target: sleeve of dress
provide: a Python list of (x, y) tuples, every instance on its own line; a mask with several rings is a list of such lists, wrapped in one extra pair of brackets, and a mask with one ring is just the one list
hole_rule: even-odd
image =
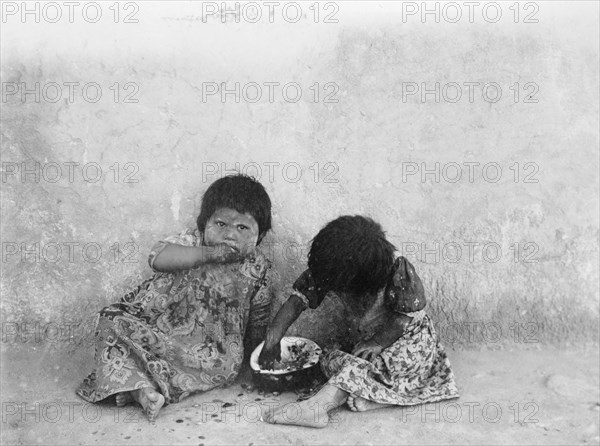
[(251, 299), (250, 304), (250, 308), (248, 320), (248, 324), (245, 337), (247, 354), (251, 354), (252, 350), (261, 342), (265, 339), (266, 333), (270, 320), (272, 304), (274, 295), (271, 284), (270, 267), (268, 263), (264, 275), (257, 282), (257, 290)]
[(390, 310), (411, 316), (411, 314), (422, 310), (426, 307), (426, 299), (423, 285), (412, 264), (405, 257), (399, 257), (395, 262), (393, 268), (393, 272), (387, 285), (385, 293), (386, 304)]
[(291, 294), (299, 297), (304, 302), (306, 306), (312, 309), (316, 309), (324, 299), (325, 293), (318, 293), (315, 283), (310, 270), (306, 269), (293, 284)]
[(155, 271), (154, 264), (155, 260), (162, 251), (170, 244), (175, 244), (183, 246), (199, 246), (199, 238), (200, 236), (197, 229), (189, 228), (179, 234), (168, 237), (155, 243), (151, 249), (148, 259), (149, 266)]

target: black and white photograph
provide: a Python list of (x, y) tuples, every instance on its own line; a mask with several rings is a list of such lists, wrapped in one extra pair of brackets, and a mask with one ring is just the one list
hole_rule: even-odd
[(0, 326), (1, 445), (600, 445), (600, 1), (326, 1), (249, 1), (151, 0), (0, 1)]

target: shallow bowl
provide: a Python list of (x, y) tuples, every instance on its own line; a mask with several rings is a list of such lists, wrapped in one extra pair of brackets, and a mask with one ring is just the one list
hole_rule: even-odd
[(277, 370), (265, 370), (260, 367), (258, 363), (258, 359), (263, 347), (264, 343), (259, 344), (252, 354), (250, 360), (250, 365), (255, 375), (256, 381), (259, 386), (266, 390), (283, 390), (303, 386), (308, 384), (319, 375), (318, 367), (314, 367), (318, 364), (322, 352), (320, 347), (313, 341), (304, 337), (286, 336), (281, 341), (281, 364), (284, 365), (295, 360), (296, 356), (294, 350), (308, 355), (305, 361), (301, 364), (293, 364), (285, 368)]

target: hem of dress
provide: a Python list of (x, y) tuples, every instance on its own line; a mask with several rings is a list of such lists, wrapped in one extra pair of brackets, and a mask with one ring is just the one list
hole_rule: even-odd
[[(129, 390), (123, 390), (113, 391), (102, 398), (98, 399), (92, 399), (85, 396), (80, 393), (79, 390), (76, 390), (75, 393), (77, 396), (90, 403), (97, 403), (103, 401), (108, 398), (114, 395), (121, 393), (129, 392), (137, 390), (144, 388), (151, 388), (155, 390), (157, 390), (156, 388), (151, 385), (150, 385), (142, 387), (134, 388), (133, 388)], [(165, 402), (166, 404), (166, 400), (165, 398)]]
[[(375, 400), (361, 395), (357, 396), (364, 399), (375, 403), (399, 406), (415, 406), (423, 404), (428, 404), (435, 403), (441, 401), (460, 398), (460, 394), (457, 390), (455, 394), (434, 396), (426, 400), (422, 401), (404, 401), (400, 402), (396, 401), (392, 402), (389, 400)], [(327, 384), (331, 385), (351, 395), (353, 394), (344, 386), (340, 384), (333, 382), (328, 382)]]

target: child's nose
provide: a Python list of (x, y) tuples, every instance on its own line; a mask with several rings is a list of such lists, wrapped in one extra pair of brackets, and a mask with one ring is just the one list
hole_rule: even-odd
[(233, 228), (227, 228), (225, 231), (225, 239), (228, 240), (235, 240), (235, 232)]

